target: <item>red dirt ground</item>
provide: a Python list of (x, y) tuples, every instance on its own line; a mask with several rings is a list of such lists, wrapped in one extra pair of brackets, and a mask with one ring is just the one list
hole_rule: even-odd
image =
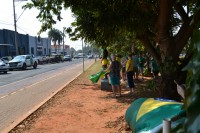
[(130, 105), (135, 98), (143, 96), (144, 97), (149, 97), (153, 94), (150, 92), (144, 91), (145, 87), (144, 86), (145, 81), (136, 83), (135, 94), (131, 96), (127, 94), (128, 90), (126, 87), (126, 84), (122, 84), (122, 97), (116, 98), (112, 98), (112, 92), (110, 91), (101, 90), (100, 83), (96, 84), (92, 84), (88, 77), (90, 75), (95, 73), (98, 69), (99, 63), (95, 63), (95, 64), (82, 74), (46, 103), (39, 109), (24, 121), (11, 131), (11, 133), (73, 133), (128, 133), (132, 131), (126, 131), (125, 126), (125, 114), (126, 110)]

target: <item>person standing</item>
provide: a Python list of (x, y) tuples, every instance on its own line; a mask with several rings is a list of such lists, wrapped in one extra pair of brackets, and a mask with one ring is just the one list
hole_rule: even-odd
[(132, 57), (133, 61), (133, 75), (134, 79), (138, 80), (139, 71), (138, 68), (138, 62), (139, 64), (138, 56), (135, 54), (134, 53)]
[(112, 61), (109, 67), (107, 67), (109, 68), (104, 71), (106, 71), (110, 70), (109, 74), (111, 86), (112, 86), (112, 90), (114, 94), (114, 97), (117, 97), (117, 92), (119, 92), (119, 96), (121, 96), (121, 92), (120, 79), (120, 71), (122, 67), (120, 62), (116, 60), (116, 56), (114, 55), (112, 55)]
[[(104, 50), (103, 48), (103, 53), (101, 61), (102, 66), (102, 70), (106, 70), (109, 64), (109, 62), (107, 58), (108, 58), (108, 52), (106, 48)], [(108, 75), (107, 73), (104, 77), (104, 79), (108, 79)]]
[(139, 65), (138, 63), (139, 72), (140, 72), (142, 76), (142, 80), (144, 80), (144, 71), (143, 73), (144, 69), (144, 66), (145, 60), (142, 54), (139, 54), (139, 59), (138, 57)]
[(126, 61), (127, 61), (126, 57), (122, 57), (121, 61), (122, 67), (121, 75), (123, 83), (126, 79)]
[(151, 70), (153, 74), (155, 80), (157, 78), (159, 71), (159, 69), (157, 63), (153, 57), (151, 60), (151, 69), (153, 70)]
[(126, 63), (126, 71), (128, 84), (130, 91), (130, 93), (133, 93), (134, 90), (132, 89), (135, 87), (133, 79), (133, 63), (132, 56), (131, 53), (128, 57), (128, 59)]

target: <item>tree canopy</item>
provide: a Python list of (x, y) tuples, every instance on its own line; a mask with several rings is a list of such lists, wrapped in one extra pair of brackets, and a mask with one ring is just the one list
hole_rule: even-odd
[(59, 46), (60, 44), (63, 39), (63, 33), (59, 30), (54, 28), (52, 29), (48, 32), (48, 36), (52, 41), (54, 44), (55, 46), (58, 41)]

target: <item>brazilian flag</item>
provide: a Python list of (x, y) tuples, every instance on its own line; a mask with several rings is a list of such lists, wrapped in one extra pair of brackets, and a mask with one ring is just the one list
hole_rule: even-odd
[(107, 72), (103, 71), (101, 71), (95, 74), (90, 75), (89, 78), (93, 83), (97, 83), (99, 79), (103, 78)]
[[(136, 99), (132, 104), (126, 111), (125, 118), (127, 123), (131, 129), (134, 133), (155, 132), (157, 132), (162, 129), (162, 125), (163, 119), (169, 119), (175, 116), (183, 116), (183, 114), (186, 112), (182, 109), (183, 103), (177, 102), (172, 100), (157, 98), (138, 98), (140, 99)], [(181, 119), (175, 122), (173, 122), (171, 126), (174, 127), (179, 124), (179, 123), (184, 121), (184, 117)]]

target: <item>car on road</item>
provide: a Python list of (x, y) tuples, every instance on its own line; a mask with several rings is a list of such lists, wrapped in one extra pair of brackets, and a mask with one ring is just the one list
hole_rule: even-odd
[(74, 58), (75, 59), (79, 59), (80, 57), (78, 55), (74, 55), (73, 59)]
[(5, 56), (0, 58), (2, 59), (0, 60), (4, 60), (3, 61), (8, 63), (9, 61), (13, 59), (11, 56)]
[(69, 55), (65, 55), (64, 57), (64, 61), (72, 61), (72, 57)]
[(94, 56), (92, 55), (88, 55), (87, 58), (89, 59), (93, 59)]
[(2, 72), (7, 73), (9, 70), (9, 66), (8, 62), (4, 61), (5, 60), (0, 59), (0, 72)]
[(17, 55), (19, 56), (15, 56), (10, 62), (9, 60), (9, 68), (10, 70), (17, 69), (22, 69), (24, 70), (28, 67), (34, 67), (32, 68), (36, 69), (38, 64), (38, 60), (32, 55)]

